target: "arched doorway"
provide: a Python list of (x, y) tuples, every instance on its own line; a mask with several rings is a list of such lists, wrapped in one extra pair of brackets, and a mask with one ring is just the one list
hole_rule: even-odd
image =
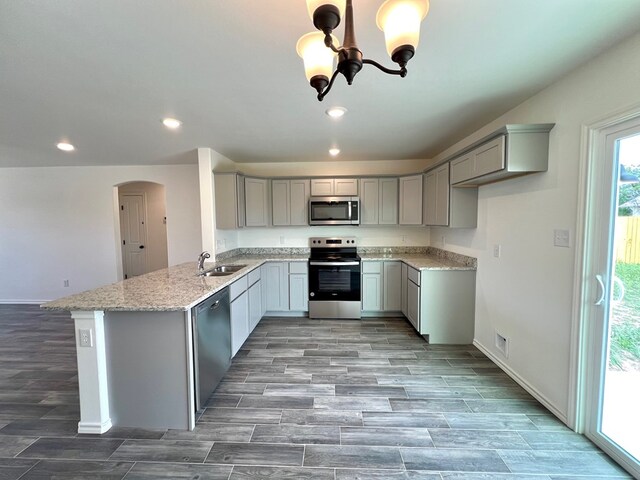
[(168, 263), (166, 204), (165, 189), (164, 185), (152, 182), (138, 181), (116, 185), (117, 211), (118, 211), (116, 225), (119, 241), (119, 260), (118, 271), (123, 273), (119, 277), (125, 279), (167, 267)]

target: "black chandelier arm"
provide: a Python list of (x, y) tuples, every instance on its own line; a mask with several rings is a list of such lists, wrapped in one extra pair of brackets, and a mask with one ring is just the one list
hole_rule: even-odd
[(343, 49), (341, 48), (337, 48), (334, 46), (331, 34), (326, 34), (325, 37), (324, 42), (326, 47), (330, 48), (333, 52), (338, 53)]
[(335, 70), (332, 76), (328, 85), (325, 89), (325, 90), (319, 93), (318, 92), (317, 99), (321, 102), (324, 98), (330, 91), (339, 72), (339, 70)]
[(383, 72), (388, 74), (401, 76), (402, 78), (406, 77), (408, 72), (406, 67), (402, 67), (398, 70), (395, 70), (387, 68), (375, 61), (370, 59), (363, 59), (361, 63), (372, 65), (374, 66)]

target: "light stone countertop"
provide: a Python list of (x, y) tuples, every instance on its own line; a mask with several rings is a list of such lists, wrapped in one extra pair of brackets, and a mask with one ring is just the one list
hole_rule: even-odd
[(395, 254), (371, 253), (360, 254), (362, 261), (401, 261), (414, 268), (420, 270), (476, 270), (475, 266), (466, 265), (462, 263), (449, 259), (427, 254), (407, 254), (399, 253)]
[(246, 267), (228, 276), (208, 277), (197, 275), (197, 262), (190, 262), (160, 270), (49, 302), (42, 305), (43, 309), (75, 311), (186, 311), (261, 265), (267, 261), (308, 261), (308, 255), (253, 255), (249, 256), (238, 256), (219, 262), (205, 264), (205, 270), (220, 264), (246, 264)]
[[(66, 297), (43, 304), (41, 308), (53, 310), (86, 311), (186, 311), (268, 261), (289, 262), (307, 262), (308, 254), (265, 254), (256, 255), (238, 255), (213, 263), (205, 263), (205, 269), (224, 264), (244, 264), (246, 267), (228, 276), (214, 277), (197, 276), (197, 262), (190, 262), (171, 267)], [(445, 257), (428, 253), (419, 254), (409, 253), (359, 253), (363, 261), (400, 260), (419, 270), (476, 270), (476, 267)]]

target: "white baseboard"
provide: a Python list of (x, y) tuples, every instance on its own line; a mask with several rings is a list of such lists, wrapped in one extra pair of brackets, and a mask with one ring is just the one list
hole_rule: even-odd
[(560, 411), (548, 398), (508, 366), (501, 359), (497, 357), (488, 349), (481, 344), (481, 343), (474, 339), (473, 344), (488, 357), (510, 377), (521, 386), (542, 404), (561, 421), (566, 425), (568, 425), (568, 421), (567, 416)]
[(104, 423), (90, 422), (84, 422), (80, 421), (78, 424), (78, 433), (83, 434), (102, 434), (107, 432), (112, 427), (112, 423), (111, 419), (107, 419)]
[(37, 300), (15, 299), (0, 299), (0, 304), (23, 304), (28, 305), (35, 304), (37, 305), (46, 303), (52, 300), (48, 299), (44, 300)]

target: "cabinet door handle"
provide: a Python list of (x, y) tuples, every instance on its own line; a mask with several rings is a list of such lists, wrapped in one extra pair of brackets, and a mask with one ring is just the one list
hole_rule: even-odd
[(599, 285), (600, 289), (600, 296), (598, 299), (594, 304), (594, 305), (598, 306), (603, 304), (605, 297), (606, 288), (605, 287), (602, 276), (598, 274), (595, 277)]
[(215, 309), (219, 307), (220, 301), (217, 301), (211, 305), (210, 308), (211, 310)]

